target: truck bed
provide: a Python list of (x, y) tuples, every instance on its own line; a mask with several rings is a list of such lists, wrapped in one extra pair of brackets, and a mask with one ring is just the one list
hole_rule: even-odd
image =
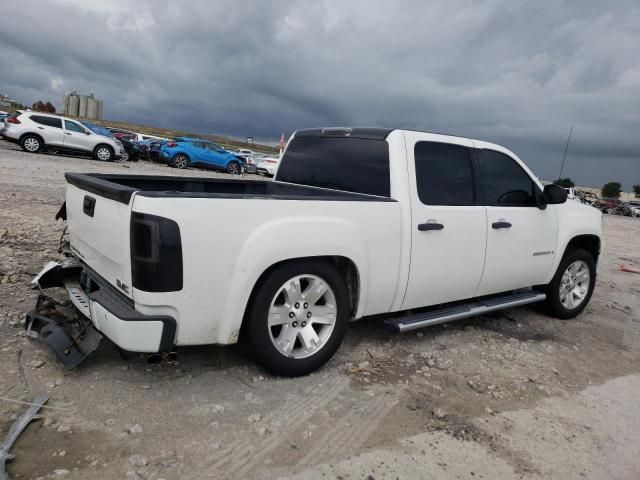
[(387, 198), (342, 191), (269, 181), (236, 180), (194, 177), (105, 174), (91, 173), (66, 173), (65, 176), (68, 183), (101, 196), (123, 203), (128, 204), (133, 194), (149, 197), (216, 198), (257, 198), (291, 200), (364, 201), (388, 202), (396, 200)]

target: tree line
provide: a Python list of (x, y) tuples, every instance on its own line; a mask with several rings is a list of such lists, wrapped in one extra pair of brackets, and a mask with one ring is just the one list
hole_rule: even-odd
[[(609, 198), (619, 198), (622, 192), (622, 187), (620, 182), (606, 182), (601, 189), (601, 196)], [(572, 188), (576, 186), (572, 179), (568, 178), (558, 178), (554, 183), (565, 188)], [(631, 187), (636, 198), (640, 198), (640, 183)]]

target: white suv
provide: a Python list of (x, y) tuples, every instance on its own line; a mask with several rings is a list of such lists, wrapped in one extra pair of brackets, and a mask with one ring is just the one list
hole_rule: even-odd
[(9, 141), (17, 143), (27, 152), (36, 153), (44, 149), (91, 155), (98, 160), (107, 161), (120, 159), (124, 151), (122, 143), (117, 139), (100, 135), (93, 132), (74, 120), (56, 115), (30, 111), (18, 111), (6, 118), (5, 126), (2, 131), (2, 137)]

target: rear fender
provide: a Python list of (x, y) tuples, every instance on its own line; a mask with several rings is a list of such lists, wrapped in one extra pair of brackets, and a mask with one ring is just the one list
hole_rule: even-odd
[[(356, 226), (346, 221), (329, 218), (316, 218), (311, 219), (299, 218), (276, 220), (263, 225), (246, 238), (238, 255), (233, 275), (230, 280), (229, 296), (220, 316), (230, 321), (219, 323), (218, 339), (223, 343), (233, 343), (237, 341), (245, 312), (255, 285), (263, 273), (272, 266), (283, 261), (301, 258), (328, 256), (339, 256), (348, 258), (355, 264), (359, 279), (359, 300), (357, 308), (356, 317), (362, 316), (368, 296), (369, 274), (367, 266), (368, 250), (367, 244)], [(256, 249), (256, 245), (262, 245), (265, 249)], [(299, 241), (302, 235), (305, 241)]]

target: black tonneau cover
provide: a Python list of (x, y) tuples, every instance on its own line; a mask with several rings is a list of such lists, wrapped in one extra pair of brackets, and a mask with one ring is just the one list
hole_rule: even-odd
[(269, 181), (235, 180), (193, 177), (146, 175), (130, 175), (85, 173), (66, 173), (65, 177), (68, 183), (93, 193), (125, 204), (129, 203), (133, 194), (149, 197), (216, 198), (255, 198), (289, 200), (361, 201), (370, 201), (387, 202), (395, 200), (384, 197), (277, 182)]

